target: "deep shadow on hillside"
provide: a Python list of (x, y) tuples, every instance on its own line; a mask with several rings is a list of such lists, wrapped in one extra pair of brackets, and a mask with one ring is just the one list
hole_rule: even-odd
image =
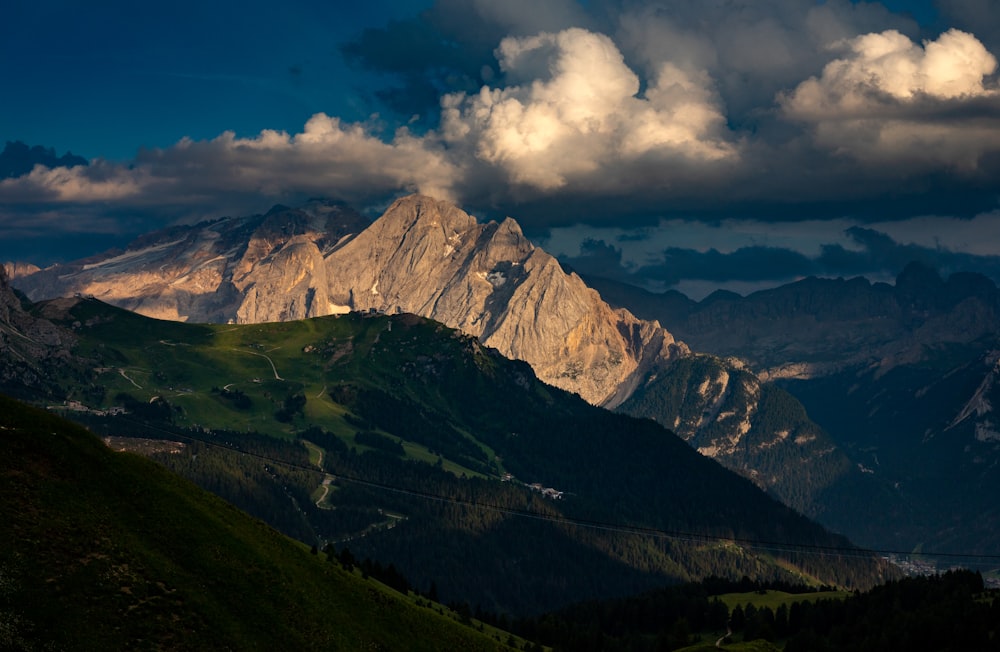
[(418, 607), (387, 588), (348, 573), (262, 523), (147, 460), (132, 455), (112, 453), (95, 436), (68, 422), (0, 396), (0, 575), (0, 648), (25, 650), (160, 649), (183, 650), (232, 649), (353, 650), (357, 649), (500, 650), (502, 645), (427, 608)]

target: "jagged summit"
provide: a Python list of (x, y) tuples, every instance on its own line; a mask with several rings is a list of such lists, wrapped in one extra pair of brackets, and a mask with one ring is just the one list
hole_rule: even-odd
[(566, 275), (553, 257), (530, 244), (514, 219), (482, 224), (454, 205), (416, 194), (396, 201), (377, 222), (325, 258), (331, 298), (335, 304), (357, 310), (417, 313), (471, 333), (505, 355), (530, 362), (542, 380), (577, 393), (592, 403), (614, 406), (623, 400), (621, 388), (635, 385), (649, 369), (681, 351), (671, 335), (654, 322), (642, 322), (624, 310), (613, 311), (577, 275)]

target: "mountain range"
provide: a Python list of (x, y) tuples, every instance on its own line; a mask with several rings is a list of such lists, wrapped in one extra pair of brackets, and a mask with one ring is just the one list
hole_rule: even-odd
[(581, 279), (526, 239), (514, 220), (481, 223), (450, 203), (416, 195), (400, 199), (372, 224), (343, 204), (315, 201), (298, 208), (279, 206), (264, 214), (175, 227), (139, 238), (129, 248), (42, 270), (12, 266), (16, 285), (34, 300), (80, 294), (160, 319), (222, 323), (265, 323), (355, 311), (417, 314), (459, 329), (510, 358), (527, 361), (541, 380), (579, 395), (592, 404), (656, 420), (701, 452), (747, 477), (785, 503), (856, 540), (879, 548), (956, 547), (988, 551), (997, 537), (991, 502), (978, 497), (995, 485), (996, 427), (992, 414), (998, 304), (995, 284), (982, 277), (962, 273), (945, 280), (919, 265), (905, 269), (895, 286), (852, 280), (810, 279), (745, 298), (721, 292), (696, 303), (677, 293), (654, 294), (599, 279)]
[[(262, 323), (355, 311), (408, 312), (439, 321), (474, 336), (507, 357), (527, 361), (541, 380), (579, 395), (592, 404), (654, 418), (703, 452), (742, 474), (802, 512), (821, 518), (829, 509), (818, 501), (818, 493), (831, 485), (856, 484), (859, 472), (799, 410), (787, 410), (788, 396), (761, 402), (760, 380), (738, 360), (694, 353), (655, 320), (640, 320), (626, 309), (613, 309), (575, 274), (565, 272), (556, 259), (529, 243), (514, 220), (481, 223), (452, 204), (416, 194), (396, 201), (372, 224), (344, 205), (315, 200), (295, 209), (278, 205), (264, 215), (222, 219), (148, 234), (125, 249), (33, 272), (29, 266), (14, 281), (32, 300), (75, 295), (90, 296), (155, 318), (199, 322)], [(680, 377), (675, 371), (683, 371), (684, 385), (664, 379)], [(625, 404), (638, 395), (644, 399), (630, 408)], [(794, 477), (782, 469), (796, 467)], [(666, 391), (670, 400), (655, 398)]]
[(534, 614), (580, 599), (624, 595), (668, 582), (721, 574), (864, 587), (895, 575), (891, 568), (760, 492), (755, 486), (699, 454), (658, 425), (591, 406), (578, 397), (540, 382), (526, 363), (506, 359), (467, 334), (412, 314), (380, 315), (366, 312), (262, 324), (193, 324), (151, 319), (89, 298), (77, 297), (34, 303), (12, 301), (9, 330), (29, 318), (74, 337), (65, 361), (47, 368), (47, 382), (62, 391), (47, 402), (119, 446), (134, 447), (290, 535), (321, 548), (330, 543), (402, 570), (421, 590), (505, 613)]
[(612, 310), (575, 275), (566, 275), (554, 258), (531, 245), (513, 219), (482, 224), (453, 205), (427, 197), (411, 196), (395, 202), (382, 218), (370, 225), (349, 208), (315, 201), (297, 210), (279, 206), (262, 216), (226, 219), (152, 234), (133, 243), (128, 249), (17, 278), (17, 284), (32, 300), (82, 294), (155, 318), (197, 322), (255, 323), (290, 320), (354, 311), (411, 312), (461, 329), (509, 357), (528, 361), (542, 380), (583, 396), (589, 402), (613, 407), (621, 403), (652, 368), (686, 352), (659, 324), (640, 321), (624, 310)]

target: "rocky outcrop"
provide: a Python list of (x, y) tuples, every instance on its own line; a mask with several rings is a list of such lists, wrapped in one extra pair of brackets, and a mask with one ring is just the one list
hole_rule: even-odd
[(236, 321), (242, 323), (296, 320), (331, 314), (326, 271), (323, 256), (317, 245), (306, 236), (302, 235), (291, 239), (266, 260), (267, 264), (253, 266), (250, 271), (241, 278), (237, 289), (242, 288), (242, 300), (236, 312)]
[(34, 264), (22, 262), (7, 262), (2, 265), (8, 279), (15, 279), (33, 274), (41, 270), (40, 268)]

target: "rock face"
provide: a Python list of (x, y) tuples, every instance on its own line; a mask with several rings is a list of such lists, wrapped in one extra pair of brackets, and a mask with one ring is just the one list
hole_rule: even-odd
[(225, 218), (192, 226), (175, 227), (139, 238), (124, 251), (114, 251), (65, 265), (57, 265), (17, 279), (17, 285), (33, 300), (82, 294), (155, 318), (182, 321), (214, 322), (241, 321), (274, 321), (324, 315), (330, 312), (323, 298), (325, 290), (322, 259), (343, 237), (363, 230), (369, 221), (342, 205), (324, 202), (311, 202), (298, 210), (278, 205), (266, 214), (242, 218)]
[(799, 511), (840, 528), (858, 515), (856, 508), (845, 514), (839, 505), (830, 506), (823, 495), (830, 491), (857, 493), (858, 485), (866, 481), (824, 430), (814, 423), (796, 399), (773, 384), (763, 383), (738, 360), (697, 353), (676, 361), (666, 372), (649, 379), (619, 407), (619, 411), (639, 417), (651, 418), (672, 430), (699, 452), (740, 473)]
[(531, 245), (513, 219), (482, 224), (451, 204), (418, 196), (399, 200), (369, 228), (327, 256), (326, 265), (330, 299), (335, 306), (348, 306), (352, 309), (415, 313), (463, 330), (509, 357), (528, 361), (542, 380), (576, 393), (591, 403), (615, 407), (656, 367), (687, 350), (656, 322), (642, 322), (625, 310), (613, 310), (576, 275), (567, 275), (553, 257)]
[(7, 262), (2, 265), (8, 279), (12, 280), (38, 272), (40, 268), (34, 264), (22, 262)]

